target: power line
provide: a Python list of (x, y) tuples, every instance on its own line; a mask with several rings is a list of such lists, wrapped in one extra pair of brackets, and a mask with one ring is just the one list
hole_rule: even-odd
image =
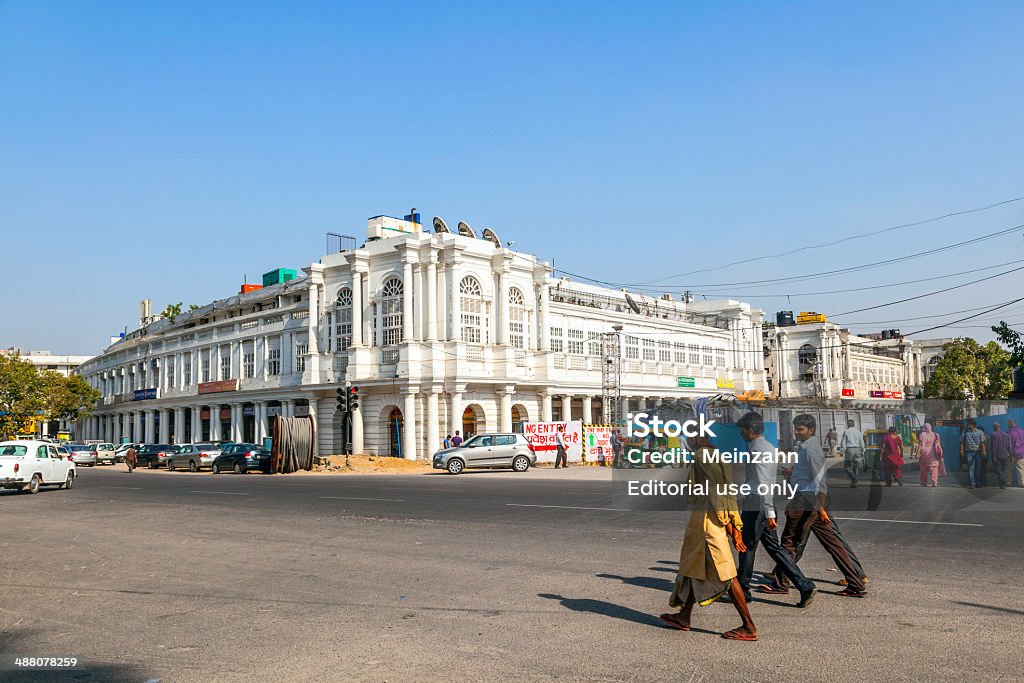
[(908, 333), (903, 336), (909, 336), (921, 333), (952, 326), (957, 323), (976, 318), (991, 312), (1024, 300), (1024, 296), (1017, 299), (1004, 303), (986, 310), (979, 313), (940, 325)]
[(789, 251), (759, 256), (737, 261), (713, 268), (701, 269), (659, 279), (646, 284), (656, 284), (664, 280), (679, 277), (683, 277), (699, 273), (719, 271), (734, 266), (762, 260), (785, 257), (806, 251), (833, 246), (858, 239), (875, 236), (903, 229), (927, 224), (940, 221), (948, 218), (976, 213), (1023, 200), (1024, 196), (1006, 200), (984, 206), (966, 210), (948, 213), (944, 215), (869, 232), (852, 235), (833, 241), (800, 247)]
[(1024, 270), (1023, 266), (968, 282), (919, 295), (877, 305), (834, 314), (835, 316), (839, 316), (881, 308), (923, 298), (950, 291), (981, 282), (991, 280), (1007, 274)]
[[(1024, 224), (1019, 224), (984, 235), (939, 247), (880, 261), (839, 269), (785, 277), (774, 277), (769, 279), (726, 283), (674, 285), (663, 285), (661, 289), (670, 288), (691, 290), (703, 288), (711, 288), (730, 287), (739, 285), (766, 286), (781, 282), (791, 282), (840, 275), (903, 262), (990, 240), (1024, 228)], [(555, 270), (569, 276), (615, 289), (620, 288), (637, 288), (650, 289), (645, 284), (613, 282), (601, 280), (559, 269)]]
[[(1023, 259), (978, 268), (974, 268), (964, 271), (914, 280), (876, 285), (858, 287), (846, 289), (809, 292), (762, 294), (739, 294), (733, 291), (731, 295), (744, 298), (773, 298), (797, 296), (813, 296), (840, 293), (845, 293), (907, 285), (944, 279), (970, 273), (974, 273), (1024, 262)], [(731, 293), (707, 293), (706, 296), (729, 297)]]

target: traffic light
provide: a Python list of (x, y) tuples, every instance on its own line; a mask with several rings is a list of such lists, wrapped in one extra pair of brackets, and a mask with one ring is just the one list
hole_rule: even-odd
[(342, 388), (338, 388), (336, 391), (337, 395), (337, 408), (340, 413), (345, 413), (349, 410), (346, 390)]
[(348, 411), (353, 412), (359, 407), (358, 398), (359, 400), (358, 391), (358, 387), (351, 387), (348, 391)]

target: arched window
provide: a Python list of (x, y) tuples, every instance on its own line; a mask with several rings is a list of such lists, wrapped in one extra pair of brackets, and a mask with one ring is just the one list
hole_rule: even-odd
[(461, 338), (463, 342), (480, 344), (484, 342), (483, 335), (484, 309), (482, 289), (478, 281), (473, 276), (466, 276), (460, 281), (461, 321)]
[(402, 281), (394, 277), (387, 280), (382, 287), (381, 300), (382, 337), (384, 346), (392, 346), (403, 342), (403, 299), (404, 289)]
[(346, 287), (339, 291), (335, 302), (334, 321), (334, 352), (346, 351), (351, 345), (353, 333), (352, 321), (353, 311), (353, 305), (352, 290)]
[(798, 360), (800, 365), (803, 366), (812, 365), (817, 362), (818, 356), (817, 350), (813, 345), (805, 344), (798, 349)]
[(523, 293), (517, 288), (509, 288), (509, 342), (514, 348), (525, 349), (527, 345), (526, 332), (528, 328), (528, 316)]

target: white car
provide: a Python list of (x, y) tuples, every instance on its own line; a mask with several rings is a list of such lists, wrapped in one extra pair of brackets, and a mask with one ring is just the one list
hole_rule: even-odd
[(36, 440), (0, 441), (0, 487), (35, 493), (44, 485), (56, 485), (60, 488), (71, 488), (77, 473), (75, 463), (70, 459), (62, 456), (55, 445)]

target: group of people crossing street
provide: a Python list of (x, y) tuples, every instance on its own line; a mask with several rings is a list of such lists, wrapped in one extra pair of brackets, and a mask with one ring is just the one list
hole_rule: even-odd
[[(749, 610), (754, 561), (759, 543), (776, 563), (773, 573), (764, 575), (770, 581), (758, 587), (758, 592), (776, 595), (788, 595), (791, 583), (801, 594), (797, 607), (808, 608), (817, 593), (815, 585), (798, 566), (809, 538), (813, 534), (843, 574), (845, 587), (835, 595), (860, 599), (866, 596), (867, 579), (862, 565), (829, 512), (826, 456), (817, 434), (817, 422), (811, 414), (800, 414), (792, 421), (798, 445), (796, 464), (786, 473), (795, 492), (785, 509), (781, 543), (777, 535), (778, 517), (771, 494), (762, 495), (776, 480), (778, 459), (761, 458), (746, 464), (746, 482), (751, 492), (740, 501), (725, 492), (733, 482), (730, 470), (717, 456), (714, 445), (703, 435), (689, 440), (689, 450), (693, 453), (689, 482), (703, 485), (705, 494), (691, 494), (692, 507), (680, 553), (679, 567), (669, 604), (680, 611), (660, 615), (663, 622), (674, 628), (689, 631), (694, 604), (706, 606), (724, 597), (734, 605), (741, 619), (741, 625), (722, 634), (723, 639), (754, 641), (759, 635)], [(753, 411), (743, 415), (737, 424), (750, 452), (769, 453), (778, 451), (765, 439), (763, 416)], [(738, 563), (733, 559), (730, 542), (738, 554)]]

